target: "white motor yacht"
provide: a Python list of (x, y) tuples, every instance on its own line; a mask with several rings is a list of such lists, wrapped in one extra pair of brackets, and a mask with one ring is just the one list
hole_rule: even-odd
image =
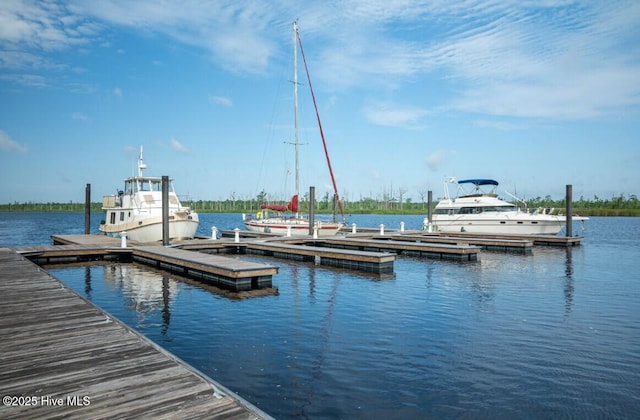
[[(425, 217), (423, 229), (446, 233), (463, 232), (483, 234), (516, 234), (531, 235), (540, 234), (555, 235), (565, 227), (566, 221), (565, 215), (558, 214), (552, 209), (540, 209), (532, 211), (521, 210), (518, 206), (498, 198), (497, 191), (498, 182), (491, 179), (474, 179), (458, 180), (449, 177), (444, 183), (444, 197), (438, 202), (433, 213), (431, 226), (427, 225), (429, 220)], [(449, 193), (449, 184), (454, 184), (458, 187), (456, 196), (452, 197)], [(573, 221), (586, 221), (587, 217), (572, 216)]]

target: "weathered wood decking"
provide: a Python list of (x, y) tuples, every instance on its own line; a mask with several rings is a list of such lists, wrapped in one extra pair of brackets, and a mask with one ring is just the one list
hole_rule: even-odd
[(259, 419), (269, 416), (209, 378), (195, 370), (122, 324), (79, 296), (39, 267), (15, 251), (2, 249), (0, 254), (0, 393), (5, 398), (0, 409), (0, 418), (207, 418)]
[(464, 237), (444, 236), (429, 234), (396, 234), (385, 237), (377, 236), (372, 237), (379, 240), (386, 238), (397, 241), (410, 241), (410, 242), (457, 245), (471, 245), (479, 247), (484, 250), (516, 253), (529, 254), (533, 252), (534, 241), (529, 239), (509, 238), (492, 238), (470, 237)]
[(318, 259), (319, 264), (336, 267), (350, 269), (379, 274), (388, 274), (393, 273), (394, 262), (396, 258), (396, 254), (383, 252), (337, 249), (304, 245), (294, 245), (281, 243), (267, 242), (254, 242), (247, 245), (248, 252), (258, 253), (263, 255), (314, 262)]
[(475, 234), (458, 232), (456, 233), (447, 233), (446, 236), (458, 238), (477, 239), (515, 240), (529, 240), (538, 246), (575, 246), (580, 245), (584, 237), (576, 236), (569, 237), (560, 235), (529, 235), (507, 234)]
[(278, 267), (266, 264), (247, 261), (234, 258), (189, 251), (174, 246), (166, 247), (159, 245), (150, 245), (140, 244), (124, 248), (117, 247), (113, 241), (120, 243), (119, 239), (111, 238), (101, 235), (52, 235), (53, 243), (64, 244), (80, 244), (78, 245), (55, 245), (44, 247), (21, 248), (20, 252), (39, 263), (61, 262), (64, 258), (71, 259), (76, 258), (89, 260), (94, 257), (98, 258), (105, 255), (121, 255), (128, 253), (130, 260), (139, 262), (179, 273), (184, 276), (206, 281), (236, 291), (245, 291), (255, 289), (272, 287), (272, 276), (278, 273)]
[(426, 243), (391, 240), (370, 239), (357, 237), (336, 237), (331, 239), (325, 238), (318, 240), (307, 240), (306, 243), (312, 243), (319, 246), (326, 247), (368, 251), (377, 251), (394, 252), (398, 254), (431, 258), (448, 260), (465, 261), (477, 261), (481, 248), (476, 246), (468, 245), (441, 244), (435, 243)]
[(227, 257), (179, 249), (159, 246), (135, 246), (133, 250), (133, 259), (159, 268), (177, 272), (188, 277), (206, 280), (240, 291), (270, 287), (272, 283), (272, 275), (277, 274), (278, 267)]

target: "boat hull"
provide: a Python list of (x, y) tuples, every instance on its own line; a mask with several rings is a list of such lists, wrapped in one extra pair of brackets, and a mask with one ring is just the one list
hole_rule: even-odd
[[(101, 225), (100, 230), (108, 236), (117, 237), (122, 237), (122, 232), (126, 232), (126, 238), (139, 242), (153, 242), (162, 241), (163, 237), (162, 226), (162, 216), (156, 216), (133, 221), (126, 223), (111, 225)], [(189, 239), (194, 238), (199, 224), (197, 214), (191, 213), (189, 218), (169, 220), (169, 240)]]
[[(287, 236), (290, 232), (290, 236), (296, 236), (309, 235), (309, 222), (304, 219), (255, 219), (251, 220), (245, 220), (245, 226), (248, 231), (264, 233), (270, 233), (283, 236)], [(344, 225), (343, 223), (323, 222), (317, 222), (318, 227), (317, 232), (317, 236), (335, 236)]]
[[(441, 216), (434, 215), (432, 224), (435, 231), (446, 233), (454, 233), (463, 232), (481, 234), (509, 234), (532, 235), (556, 235), (565, 227), (566, 219), (564, 216), (532, 215), (525, 213), (519, 213), (518, 215), (495, 217), (489, 215), (467, 216)], [(581, 221), (585, 218), (573, 217), (573, 221)], [(425, 219), (425, 227), (428, 223)]]

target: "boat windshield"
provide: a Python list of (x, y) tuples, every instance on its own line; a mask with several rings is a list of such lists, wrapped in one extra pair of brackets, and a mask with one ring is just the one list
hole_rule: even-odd
[(434, 214), (450, 215), (459, 214), (477, 214), (485, 212), (508, 212), (517, 211), (517, 207), (514, 205), (509, 205), (505, 206), (483, 206), (455, 208), (445, 208), (435, 209)]
[[(125, 190), (127, 194), (150, 191), (162, 191), (162, 180), (153, 178), (144, 178), (142, 179), (133, 179), (125, 181)], [(170, 182), (169, 190), (172, 191), (172, 186)]]

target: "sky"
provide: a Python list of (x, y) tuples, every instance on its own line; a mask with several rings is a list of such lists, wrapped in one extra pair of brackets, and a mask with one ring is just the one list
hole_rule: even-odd
[(501, 197), (507, 191), (523, 198), (562, 198), (569, 183), (575, 200), (640, 195), (640, 2), (635, 0), (587, 1), (557, 0), (459, 0), (195, 1), (147, 0), (56, 1), (2, 0), (0, 6), (0, 203), (29, 202), (84, 202), (86, 183), (91, 185), (92, 202), (117, 191), (132, 173), (142, 145), (148, 176), (170, 176), (180, 197), (195, 200), (250, 199), (264, 191), (271, 200), (288, 199), (294, 189), (293, 22), (297, 21), (311, 80), (309, 85), (298, 50), (298, 107), (300, 186), (303, 195), (313, 185), (318, 198), (333, 192), (310, 93), (312, 85), (339, 194), (343, 200), (391, 197), (422, 201), (429, 189), (438, 199), (446, 177), (496, 179)]

